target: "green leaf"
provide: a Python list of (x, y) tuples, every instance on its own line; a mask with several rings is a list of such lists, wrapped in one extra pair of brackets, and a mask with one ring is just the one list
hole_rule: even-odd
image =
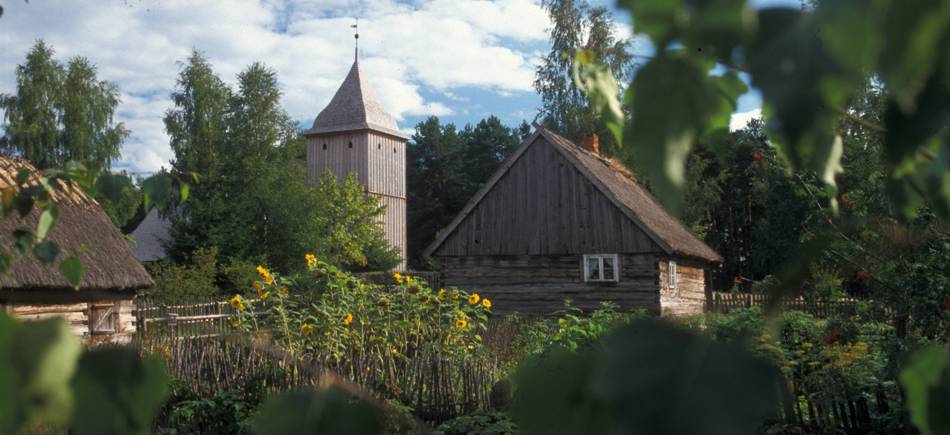
[[(512, 410), (518, 424), (526, 434), (642, 433), (647, 434), (756, 434), (768, 418), (778, 415), (779, 405), (777, 400), (784, 387), (778, 372), (771, 364), (736, 346), (719, 343), (698, 334), (658, 320), (640, 320), (610, 335), (601, 346), (590, 352), (575, 354), (565, 351), (557, 351), (549, 356), (520, 368), (517, 375), (518, 391)], [(682, 418), (688, 412), (691, 418)]]
[(950, 407), (950, 349), (940, 346), (931, 346), (914, 353), (900, 374), (900, 380), (906, 393), (907, 406), (913, 423), (920, 430), (923, 435), (950, 434), (950, 415), (947, 411)]
[(13, 233), (14, 243), (14, 251), (17, 256), (24, 256), (32, 249), (34, 237), (31, 230), (23, 228), (15, 229)]
[[(941, 40), (950, 24), (950, 3), (944, 1), (924, 0), (893, 1), (885, 14), (883, 32), (886, 43), (881, 54), (880, 65), (881, 75), (889, 90), (896, 98), (896, 102), (904, 112), (912, 112), (916, 106), (916, 99), (921, 95), (928, 78), (932, 73), (941, 53)], [(947, 50), (944, 43), (942, 50)]]
[(17, 169), (17, 174), (15, 177), (15, 184), (20, 185), (27, 181), (32, 173), (32, 171), (28, 169), (24, 168)]
[(620, 92), (619, 87), (609, 68), (596, 62), (594, 53), (585, 50), (578, 53), (572, 68), (575, 84), (588, 95), (591, 105), (614, 136), (618, 144), (622, 142), (622, 132), (625, 119), (619, 98)]
[(622, 152), (629, 165), (640, 169), (660, 199), (674, 214), (678, 214), (681, 208), (685, 186), (685, 161), (696, 139), (712, 127), (726, 121), (735, 106), (736, 91), (740, 89), (733, 80), (733, 74), (726, 77), (711, 77), (707, 74), (712, 65), (682, 56), (661, 56), (647, 63), (638, 73), (626, 96), (632, 100), (632, 123), (625, 131), (625, 148)]
[(34, 198), (30, 190), (26, 189), (21, 189), (16, 196), (14, 200), (14, 206), (19, 214), (21, 218), (26, 216), (32, 211), (34, 203)]
[(144, 206), (146, 211), (150, 210), (151, 206), (163, 207), (171, 197), (172, 187), (172, 179), (168, 175), (162, 174), (156, 174), (143, 181), (141, 186), (144, 194)]
[(44, 241), (34, 246), (33, 251), (34, 256), (44, 265), (50, 265), (55, 261), (60, 252), (59, 246), (56, 242), (50, 241)]
[(690, 51), (703, 56), (709, 56), (730, 63), (735, 48), (743, 43), (755, 25), (755, 15), (745, 0), (657, 0), (653, 1), (621, 0), (618, 5), (631, 11), (634, 18), (634, 31), (650, 36), (659, 51), (663, 51), (672, 41), (680, 42)]
[(892, 0), (836, 0), (819, 2), (817, 13), (818, 20), (821, 30), (820, 36), (829, 49), (852, 74), (864, 75), (866, 71), (874, 69), (884, 42), (883, 34), (881, 28), (886, 10)]
[(37, 226), (36, 235), (36, 240), (40, 241), (44, 240), (48, 232), (57, 221), (58, 220), (59, 212), (58, 208), (54, 204), (46, 207), (40, 215)]
[(180, 189), (180, 203), (184, 203), (189, 198), (190, 194), (190, 185), (187, 183), (182, 183)]
[(9, 271), (12, 264), (13, 258), (9, 253), (5, 252), (0, 253), (0, 275), (5, 274)]
[(259, 415), (252, 422), (254, 433), (272, 435), (291, 435), (308, 433), (332, 435), (336, 434), (371, 435), (382, 433), (382, 415), (378, 409), (366, 403), (353, 399), (350, 394), (339, 388), (316, 390), (301, 390), (285, 393), (267, 400), (261, 407)]
[(167, 394), (167, 377), (163, 361), (156, 357), (141, 358), (132, 348), (101, 348), (84, 353), (79, 362), (79, 367), (72, 384), (77, 399), (72, 418), (72, 431), (78, 435), (118, 434), (130, 435), (151, 433), (152, 424)]
[(83, 266), (81, 260), (76, 256), (67, 257), (60, 265), (59, 269), (69, 283), (73, 285), (77, 290), (81, 282), (83, 273)]
[(65, 423), (73, 403), (72, 391), (69, 387), (82, 346), (68, 324), (61, 318), (34, 321), (25, 326), (16, 323), (0, 312), (0, 435), (15, 434), (25, 425), (38, 418), (51, 425)]

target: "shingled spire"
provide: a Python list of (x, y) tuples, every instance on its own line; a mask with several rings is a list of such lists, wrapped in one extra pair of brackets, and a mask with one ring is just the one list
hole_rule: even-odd
[[(316, 118), (311, 129), (305, 132), (308, 141), (307, 150), (307, 170), (309, 181), (314, 182), (328, 170), (341, 179), (351, 173), (355, 173), (366, 188), (367, 193), (377, 197), (381, 206), (385, 206), (385, 214), (379, 217), (388, 242), (405, 260), (406, 254), (406, 161), (405, 152), (407, 136), (400, 131), (394, 119), (385, 111), (368, 84), (357, 60), (353, 64), (348, 74), (328, 105)], [(396, 266), (398, 270), (405, 270), (405, 261)]]
[(316, 117), (312, 127), (306, 134), (320, 134), (362, 130), (373, 130), (404, 139), (408, 138), (400, 132), (394, 119), (383, 108), (368, 83), (364, 78), (358, 60), (354, 62), (348, 74), (327, 107)]

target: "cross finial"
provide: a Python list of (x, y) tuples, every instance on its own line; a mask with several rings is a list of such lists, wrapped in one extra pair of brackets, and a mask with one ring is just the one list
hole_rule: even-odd
[(357, 17), (356, 19), (356, 23), (350, 26), (355, 29), (354, 37), (355, 41), (354, 60), (358, 62), (358, 41), (359, 37), (358, 28), (358, 23), (359, 19)]

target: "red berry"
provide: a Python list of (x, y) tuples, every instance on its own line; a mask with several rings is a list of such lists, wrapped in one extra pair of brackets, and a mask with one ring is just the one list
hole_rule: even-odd
[(760, 152), (759, 151), (755, 151), (753, 154), (753, 158), (757, 165), (758, 164), (760, 167), (762, 164), (762, 156)]
[(858, 279), (859, 278), (865, 281), (869, 280), (871, 278), (871, 274), (865, 271), (861, 271), (857, 272)]

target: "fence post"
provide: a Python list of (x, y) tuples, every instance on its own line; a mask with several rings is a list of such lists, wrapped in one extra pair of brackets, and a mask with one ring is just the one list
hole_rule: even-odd
[(168, 313), (168, 318), (167, 323), (169, 328), (170, 336), (177, 339), (177, 320), (178, 314), (175, 312)]

